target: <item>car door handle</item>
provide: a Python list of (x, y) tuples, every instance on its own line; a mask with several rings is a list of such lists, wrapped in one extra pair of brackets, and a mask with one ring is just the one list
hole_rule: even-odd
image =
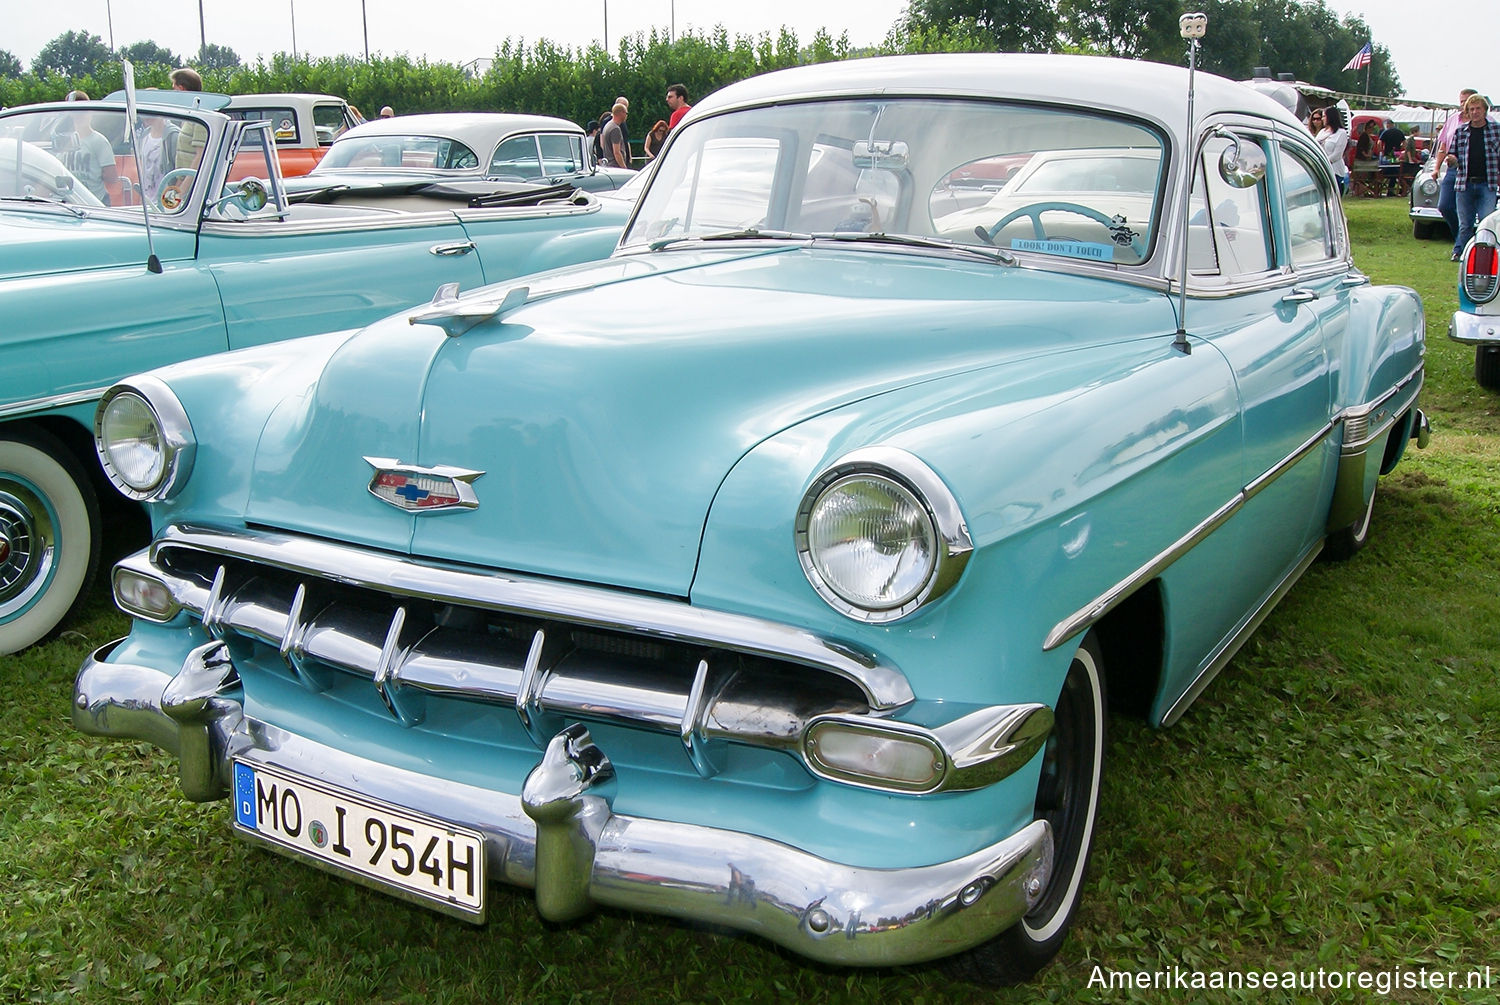
[(1347, 275), (1341, 282), (1341, 287), (1346, 289), (1353, 288), (1372, 284), (1370, 278), (1361, 274), (1356, 275)]
[(1303, 288), (1295, 288), (1281, 298), (1281, 302), (1285, 304), (1295, 304), (1306, 303), (1318, 299), (1318, 293), (1314, 291)]
[(429, 248), (430, 253), (437, 256), (457, 256), (466, 254), (474, 250), (476, 246), (470, 240), (451, 244), (440, 244), (434, 245)]

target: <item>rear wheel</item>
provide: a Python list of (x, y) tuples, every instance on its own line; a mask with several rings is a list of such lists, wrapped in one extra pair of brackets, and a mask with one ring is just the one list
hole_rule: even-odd
[(1476, 381), (1481, 387), (1492, 390), (1500, 389), (1500, 346), (1476, 346), (1475, 371)]
[(95, 573), (100, 549), (101, 523), (96, 495), (84, 471), (59, 440), (38, 428), (7, 432), (0, 439), (0, 654), (13, 653), (42, 639), (67, 618), (80, 603)]
[(959, 976), (986, 985), (1010, 985), (1030, 979), (1059, 952), (1076, 913), (1093, 841), (1104, 759), (1106, 698), (1102, 660), (1096, 636), (1089, 632), (1076, 651), (1054, 709), (1055, 723), (1045, 746), (1035, 805), (1035, 819), (1047, 819), (1052, 829), (1054, 852), (1052, 871), (1036, 905), (1018, 923), (991, 941), (954, 958), (951, 966)]

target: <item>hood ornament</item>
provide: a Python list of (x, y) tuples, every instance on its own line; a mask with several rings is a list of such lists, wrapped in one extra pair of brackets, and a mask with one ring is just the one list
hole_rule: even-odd
[(529, 286), (512, 287), (499, 302), (489, 298), (477, 298), (461, 299), (458, 294), (459, 283), (446, 283), (439, 287), (430, 303), (422, 310), (408, 316), (409, 325), (426, 324), (439, 326), (449, 338), (456, 338), (483, 322), (505, 314), (525, 304), (529, 297)]
[(401, 510), (416, 513), (426, 513), (457, 509), (476, 509), (480, 502), (471, 484), (485, 472), (441, 465), (429, 467), (405, 464), (395, 458), (363, 457), (375, 470), (367, 490), (378, 499)]

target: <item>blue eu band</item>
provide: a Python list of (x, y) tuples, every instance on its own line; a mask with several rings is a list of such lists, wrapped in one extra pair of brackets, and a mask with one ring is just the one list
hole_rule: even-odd
[(234, 766), (234, 782), (235, 816), (237, 822), (243, 826), (252, 829), (256, 827), (254, 784), (255, 775), (252, 768), (238, 761)]

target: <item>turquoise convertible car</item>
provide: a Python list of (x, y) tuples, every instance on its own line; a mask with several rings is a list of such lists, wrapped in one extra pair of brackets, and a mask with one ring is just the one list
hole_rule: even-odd
[(0, 654), (30, 645), (62, 622), (91, 580), (101, 546), (101, 490), (109, 496), (91, 445), (92, 413), (104, 389), (124, 375), (191, 357), (364, 324), (423, 299), (449, 283), (472, 288), (535, 270), (606, 257), (617, 241), (629, 207), (601, 204), (568, 188), (419, 178), (375, 192), (323, 187), (300, 203), (288, 197), (278, 168), (271, 122), (232, 118), (224, 95), (144, 92), (134, 152), (120, 101), (26, 106), (0, 115), (0, 439)]
[(802, 67), (742, 81), (701, 101), (666, 142), (614, 256), (405, 310), (372, 326), (161, 368), (112, 387), (95, 416), (97, 448), (116, 486), (149, 502), (155, 541), (113, 569), (114, 595), (134, 625), (80, 668), (71, 714), (85, 733), (149, 740), (175, 755), (186, 797), (226, 802), (225, 832), (437, 910), (483, 921), (494, 882), (531, 888), (544, 917), (563, 922), (603, 904), (745, 931), (826, 963), (887, 966), (946, 957), (979, 981), (1024, 980), (1056, 954), (1076, 913), (1095, 832), (1108, 707), (1165, 726), (1177, 721), (1317, 556), (1349, 557), (1370, 538), (1379, 478), (1425, 437), (1423, 305), (1411, 289), (1374, 285), (1351, 264), (1348, 233), (1328, 161), (1299, 122), (1275, 102), (1222, 78), (1177, 67), (1088, 57), (986, 54), (896, 57)]

